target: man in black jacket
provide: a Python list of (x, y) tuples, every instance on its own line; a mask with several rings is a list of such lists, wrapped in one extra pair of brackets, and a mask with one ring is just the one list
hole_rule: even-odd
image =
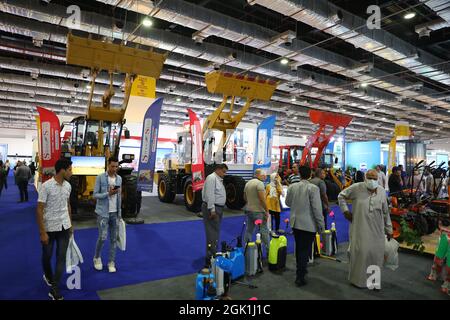
[(402, 195), (400, 194), (403, 189), (402, 183), (401, 180), (401, 171), (397, 168), (399, 167), (393, 167), (392, 169), (392, 173), (389, 177), (388, 183), (390, 195)]

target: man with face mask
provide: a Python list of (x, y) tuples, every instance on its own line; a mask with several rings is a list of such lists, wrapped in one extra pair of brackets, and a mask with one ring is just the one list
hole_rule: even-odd
[[(362, 288), (367, 288), (368, 271), (368, 267), (373, 265), (382, 268), (384, 258), (385, 234), (390, 239), (392, 236), (392, 226), (385, 191), (378, 183), (378, 174), (376, 170), (369, 170), (366, 174), (366, 181), (354, 184), (340, 193), (338, 197), (339, 205), (346, 219), (350, 221), (350, 243), (349, 252), (350, 256), (349, 271), (349, 281), (355, 286)], [(351, 213), (346, 201), (352, 200), (352, 211)]]

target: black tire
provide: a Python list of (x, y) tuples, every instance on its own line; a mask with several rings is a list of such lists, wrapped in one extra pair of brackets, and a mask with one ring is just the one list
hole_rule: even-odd
[(161, 173), (159, 177), (158, 186), (158, 197), (161, 202), (167, 203), (171, 203), (174, 201), (176, 194), (174, 191), (173, 185), (170, 181), (170, 176), (165, 173)]
[(414, 219), (414, 228), (417, 232), (419, 236), (422, 236), (427, 234), (428, 230), (428, 224), (426, 219), (423, 215), (419, 214), (417, 214)]
[(137, 203), (138, 199), (137, 190), (137, 177), (133, 175), (124, 175), (122, 178), (122, 218), (133, 218), (137, 216)]
[(70, 199), (71, 212), (73, 215), (77, 215), (78, 211), (78, 196), (79, 180), (79, 176), (71, 176), (70, 181), (71, 188)]
[(201, 190), (194, 192), (192, 189), (192, 180), (193, 179), (189, 178), (185, 181), (183, 188), (184, 203), (186, 208), (190, 211), (196, 213), (200, 212), (201, 211), (202, 199), (202, 192)]
[(224, 180), (224, 184), (226, 191), (226, 203), (227, 207), (231, 209), (238, 210), (242, 209), (245, 205), (244, 194), (244, 190), (246, 182), (242, 177), (236, 176), (225, 176)]

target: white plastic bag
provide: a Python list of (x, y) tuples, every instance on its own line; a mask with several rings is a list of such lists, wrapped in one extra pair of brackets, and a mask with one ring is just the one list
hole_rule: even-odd
[(72, 273), (72, 269), (80, 263), (83, 263), (83, 258), (80, 250), (75, 242), (74, 237), (72, 234), (69, 241), (69, 243), (66, 254), (66, 272), (68, 273)]
[(386, 236), (385, 240), (384, 261), (384, 267), (388, 268), (394, 271), (398, 268), (398, 252), (399, 244), (396, 240), (392, 238), (389, 242)]
[(117, 245), (120, 250), (125, 251), (126, 249), (126, 224), (124, 220), (122, 219), (121, 218), (118, 222), (118, 232)]

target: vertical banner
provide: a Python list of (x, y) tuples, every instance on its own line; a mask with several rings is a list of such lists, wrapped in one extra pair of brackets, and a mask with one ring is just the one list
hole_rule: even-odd
[(192, 187), (194, 192), (202, 189), (204, 184), (205, 175), (204, 171), (204, 167), (202, 147), (203, 142), (202, 139), (202, 130), (200, 121), (197, 116), (192, 110), (188, 108), (188, 112), (190, 121), (189, 123), (192, 143), (192, 150), (191, 148), (192, 156), (191, 166), (192, 176)]
[(394, 137), (391, 140), (390, 144), (389, 142), (389, 147), (388, 166), (388, 172), (389, 174), (392, 173), (392, 169), (396, 164), (396, 137)]
[(56, 162), (60, 157), (61, 150), (60, 147), (60, 125), (59, 120), (56, 114), (51, 111), (41, 107), (36, 107), (39, 114), (38, 129), (40, 140), (40, 163), (43, 170), (42, 172), (44, 175), (48, 174), (48, 170), (53, 170), (54, 166)]
[[(258, 127), (257, 130), (256, 142), (255, 159), (254, 163), (253, 170), (260, 169), (267, 171), (271, 168), (271, 156), (273, 137), (273, 130), (275, 126), (276, 116), (271, 116), (263, 121)], [(270, 172), (265, 172), (268, 174)]]
[(153, 190), (153, 181), (156, 158), (158, 134), (161, 110), (163, 99), (158, 97), (150, 106), (147, 110), (144, 117), (142, 134), (141, 147), (138, 170), (138, 190), (152, 192)]

